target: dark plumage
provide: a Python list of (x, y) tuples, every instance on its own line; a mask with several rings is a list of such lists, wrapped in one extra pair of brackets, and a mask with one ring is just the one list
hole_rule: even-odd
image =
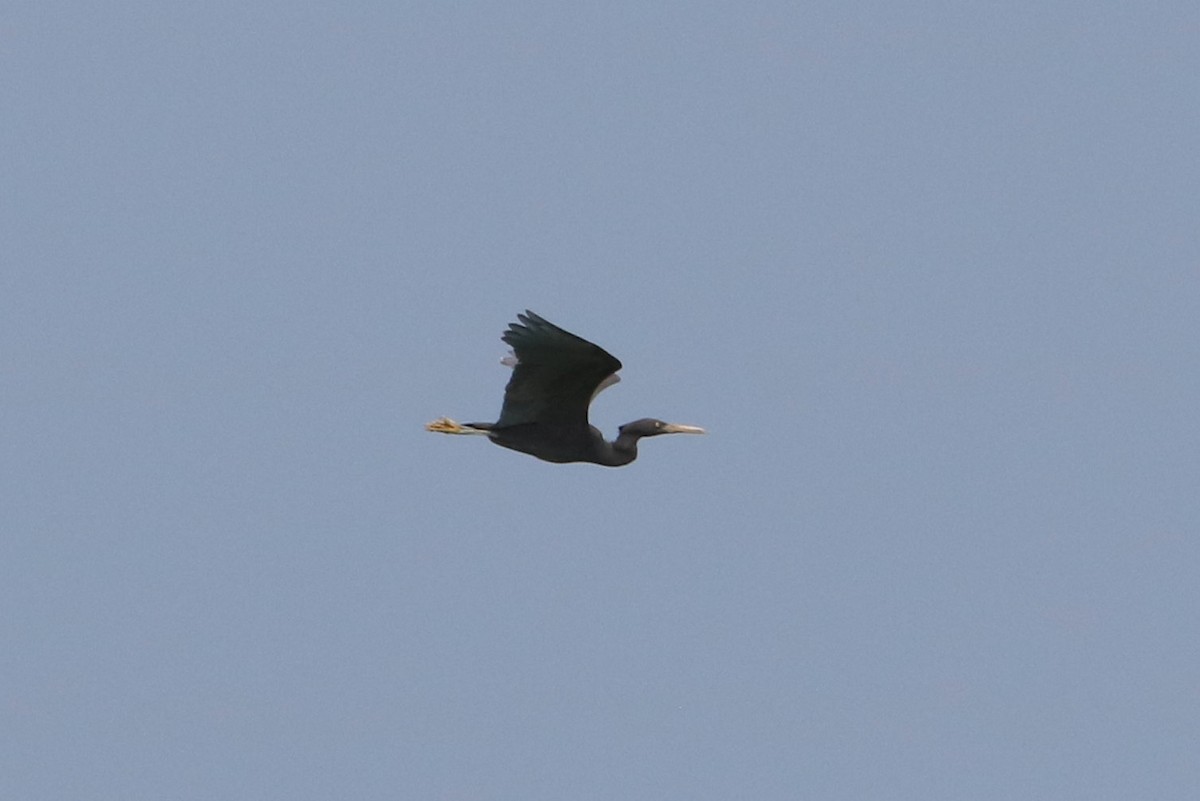
[(637, 458), (638, 438), (670, 433), (703, 433), (703, 429), (645, 418), (620, 426), (618, 437), (610, 443), (588, 422), (588, 407), (598, 392), (620, 380), (616, 373), (622, 366), (620, 361), (598, 346), (564, 330), (528, 310), (501, 336), (512, 348), (515, 358), (503, 360), (515, 368), (507, 386), (500, 416), (497, 422), (459, 424), (444, 417), (427, 425), (427, 430), (451, 434), (486, 434), (494, 443), (555, 463), (589, 462), (607, 466), (622, 466)]

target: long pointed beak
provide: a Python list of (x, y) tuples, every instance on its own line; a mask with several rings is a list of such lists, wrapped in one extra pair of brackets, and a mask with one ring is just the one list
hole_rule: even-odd
[(701, 427), (679, 424), (674, 424), (668, 423), (663, 426), (662, 433), (706, 434), (707, 432)]

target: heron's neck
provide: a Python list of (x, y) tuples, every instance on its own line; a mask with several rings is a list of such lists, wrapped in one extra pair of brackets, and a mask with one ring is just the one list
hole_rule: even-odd
[(600, 463), (609, 466), (622, 466), (630, 463), (637, 458), (637, 442), (641, 435), (630, 433), (623, 433), (610, 443), (601, 437), (597, 443), (597, 449)]

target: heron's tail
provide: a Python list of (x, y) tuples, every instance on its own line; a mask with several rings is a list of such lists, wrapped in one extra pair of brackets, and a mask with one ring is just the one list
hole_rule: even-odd
[(460, 424), (448, 418), (442, 417), (425, 425), (425, 429), (431, 432), (447, 434), (488, 434), (488, 430), (484, 426), (489, 425), (476, 423)]

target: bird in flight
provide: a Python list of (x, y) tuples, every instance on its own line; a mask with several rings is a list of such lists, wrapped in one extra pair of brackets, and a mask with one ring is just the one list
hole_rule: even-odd
[(426, 430), (439, 433), (485, 435), (496, 444), (554, 463), (588, 462), (611, 467), (627, 465), (637, 458), (637, 443), (640, 438), (675, 433), (705, 434), (702, 428), (643, 418), (621, 426), (616, 440), (608, 441), (588, 420), (588, 406), (600, 391), (618, 382), (621, 362), (598, 346), (564, 330), (528, 310), (502, 334), (502, 340), (512, 347), (513, 355), (501, 361), (514, 369), (506, 388), (500, 418), (494, 423), (458, 423), (443, 417), (426, 425)]

